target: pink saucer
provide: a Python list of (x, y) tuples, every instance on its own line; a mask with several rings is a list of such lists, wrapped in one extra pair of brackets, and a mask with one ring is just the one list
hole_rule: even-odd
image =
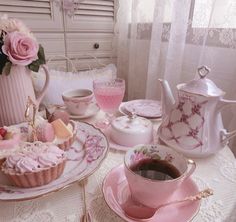
[[(110, 208), (112, 210), (119, 216), (126, 221), (131, 222), (136, 222), (133, 220), (128, 218), (125, 214), (122, 208), (122, 204), (125, 203), (130, 195), (130, 191), (128, 185), (124, 172), (124, 166), (120, 164), (120, 166), (113, 168), (107, 175), (104, 180), (103, 185), (103, 191), (104, 197), (106, 202)], [(177, 204), (162, 208), (156, 216), (149, 222), (189, 222), (195, 217), (199, 210), (200, 206), (200, 201), (196, 201), (189, 204)], [(169, 201), (182, 199), (187, 196), (192, 195), (199, 192), (198, 188), (192, 179), (187, 179), (183, 184), (175, 193)]]

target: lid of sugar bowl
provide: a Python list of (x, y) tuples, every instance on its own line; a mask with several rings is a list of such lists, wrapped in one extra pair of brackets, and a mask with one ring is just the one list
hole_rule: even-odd
[(194, 79), (187, 83), (184, 83), (180, 84), (177, 86), (178, 90), (184, 91), (190, 93), (200, 95), (207, 97), (216, 97), (221, 96), (225, 94), (226, 93), (219, 88), (218, 88), (214, 82), (206, 77), (210, 70), (207, 66), (203, 66), (199, 68), (198, 69), (198, 74), (200, 78), (198, 79)]
[(119, 131), (127, 133), (140, 134), (144, 133), (150, 130), (151, 127), (152, 129), (152, 122), (149, 120), (142, 117), (139, 117), (135, 115), (132, 115), (128, 116), (124, 116), (118, 117), (112, 121), (111, 126), (115, 129)]

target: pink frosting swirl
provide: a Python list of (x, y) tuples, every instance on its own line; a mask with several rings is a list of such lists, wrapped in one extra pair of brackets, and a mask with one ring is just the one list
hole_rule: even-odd
[(21, 151), (14, 155), (11, 155), (6, 159), (5, 164), (5, 168), (15, 170), (15, 172), (19, 173), (34, 172), (54, 166), (58, 164), (66, 159), (64, 151), (60, 149), (56, 146), (52, 144), (48, 143), (34, 142), (36, 143), (26, 143), (22, 146), (24, 147)]
[(50, 148), (46, 150), (38, 156), (38, 161), (41, 167), (45, 167), (54, 165), (58, 164), (63, 157), (65, 156), (65, 152), (57, 147), (55, 146), (51, 146)]
[(38, 157), (38, 161), (40, 165), (40, 167), (54, 166), (55, 165), (58, 163), (58, 158), (52, 154), (50, 153), (46, 153), (48, 154), (42, 154), (42, 155)]
[(20, 158), (17, 162), (15, 166), (16, 173), (17, 172), (22, 173), (29, 172), (33, 172), (38, 170), (39, 166), (38, 162), (29, 157), (25, 156), (24, 156)]
[(17, 163), (21, 158), (21, 157), (20, 153), (19, 155), (12, 155), (7, 158), (5, 163), (8, 167), (13, 169)]

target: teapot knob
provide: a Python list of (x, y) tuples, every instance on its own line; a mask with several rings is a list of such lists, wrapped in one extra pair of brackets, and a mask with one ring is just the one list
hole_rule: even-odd
[(201, 78), (205, 78), (207, 74), (211, 71), (210, 68), (209, 68), (206, 66), (202, 66), (198, 68), (198, 73), (200, 77)]

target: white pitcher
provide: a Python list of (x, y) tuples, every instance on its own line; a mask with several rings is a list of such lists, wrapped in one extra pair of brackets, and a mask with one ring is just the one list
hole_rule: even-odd
[(20, 123), (25, 121), (25, 115), (24, 117), (27, 102), (29, 95), (36, 105), (39, 105), (42, 99), (45, 94), (49, 81), (49, 75), (47, 67), (43, 64), (42, 67), (46, 75), (46, 80), (44, 86), (42, 90), (36, 98), (31, 77), (31, 70), (24, 66), (12, 65), (9, 75), (4, 74), (0, 75), (0, 126), (7, 126)]

